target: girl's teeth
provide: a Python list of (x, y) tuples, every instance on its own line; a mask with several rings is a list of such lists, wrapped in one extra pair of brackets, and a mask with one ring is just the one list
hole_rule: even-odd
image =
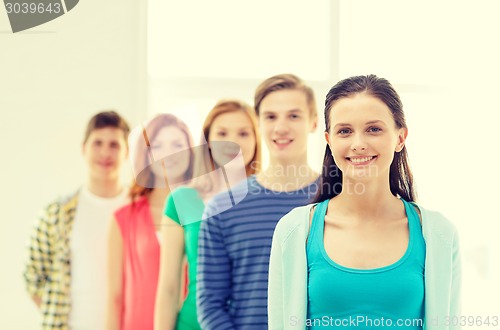
[(276, 140), (276, 142), (280, 144), (284, 144), (290, 142), (290, 140)]
[(366, 157), (362, 158), (351, 158), (351, 162), (355, 163), (359, 163), (366, 162), (372, 159), (374, 157)]

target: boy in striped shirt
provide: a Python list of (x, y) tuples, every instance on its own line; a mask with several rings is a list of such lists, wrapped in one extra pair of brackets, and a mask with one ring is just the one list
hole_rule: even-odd
[(307, 154), (308, 135), (316, 130), (317, 122), (317, 114), (313, 91), (297, 76), (290, 74), (282, 74), (268, 78), (259, 85), (255, 94), (255, 109), (259, 118), (260, 129), (269, 151), (269, 165), (265, 170), (230, 190), (236, 198), (246, 194), (237, 205), (226, 205), (229, 200), (222, 195), (218, 195), (207, 205), (201, 226), (198, 251), (199, 255), (197, 292), (198, 319), (202, 328), (207, 330), (252, 329), (267, 329), (267, 293), (269, 257), (273, 233), (278, 220), (293, 208), (310, 203), (317, 192), (319, 186), (318, 179), (319, 174), (312, 170), (308, 163)]

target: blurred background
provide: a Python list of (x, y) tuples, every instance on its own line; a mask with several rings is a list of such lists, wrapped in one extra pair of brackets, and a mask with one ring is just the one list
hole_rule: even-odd
[[(0, 237), (1, 268), (0, 275), (0, 329), (39, 329), (40, 316), (24, 289), (22, 275), (28, 237), (39, 210), (56, 197), (75, 190), (86, 178), (81, 149), (84, 128), (90, 116), (104, 109), (116, 109), (135, 127), (156, 113), (172, 112), (188, 124), (197, 142), (204, 117), (218, 99), (233, 97), (252, 103), (254, 90), (261, 80), (278, 73), (290, 72), (299, 75), (315, 89), (320, 116), (318, 130), (310, 139), (310, 163), (319, 171), (324, 150), (322, 105), (328, 89), (340, 79), (353, 75), (374, 73), (391, 81), (403, 100), (409, 128), (407, 144), (419, 194), (419, 202), (427, 208), (439, 210), (455, 223), (460, 233), (463, 261), (463, 315), (468, 316), (500, 316), (499, 277), (500, 245), (498, 235), (500, 217), (496, 207), (500, 181), (498, 172), (500, 133), (498, 92), (500, 71), (498, 39), (500, 3), (495, 0), (464, 1), (338, 0), (252, 0), (189, 0), (109, 1), (81, 0), (73, 10), (55, 20), (23, 32), (12, 33), (4, 6), (0, 10), (0, 91), (1, 195), (2, 211)], [(123, 174), (123, 182), (130, 183), (132, 178), (129, 164)]]

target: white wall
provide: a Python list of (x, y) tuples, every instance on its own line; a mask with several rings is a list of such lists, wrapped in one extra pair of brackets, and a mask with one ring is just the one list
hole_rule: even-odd
[(0, 237), (0, 253), (2, 261), (0, 276), (0, 329), (39, 329), (39, 315), (25, 292), (22, 277), (23, 265), (26, 258), (26, 243), (33, 223), (40, 208), (60, 194), (74, 190), (86, 177), (80, 152), (84, 128), (90, 116), (103, 109), (112, 108), (124, 115), (131, 125), (137, 124), (146, 115), (146, 24), (146, 5), (144, 1), (94, 0), (83, 0), (72, 10), (58, 19), (24, 32), (12, 34), (4, 9), (0, 8), (0, 95), (1, 127), (0, 134), (1, 156), (1, 169), (0, 173), (2, 210)]
[[(150, 0), (148, 20), (148, 70), (149, 84), (148, 97), (150, 114), (169, 110), (187, 122), (197, 142), (202, 123), (206, 115), (216, 102), (223, 98), (237, 98), (253, 104), (254, 90), (263, 79), (279, 73), (294, 73), (306, 81), (315, 91), (319, 118), (317, 131), (309, 138), (309, 163), (316, 170), (320, 170), (324, 151), (323, 124), (322, 113), (325, 95), (331, 83), (338, 78), (337, 14), (339, 9), (336, 1), (324, 0), (307, 1), (303, 0), (256, 0), (249, 2), (226, 0), (215, 0), (211, 1), (193, 0), (182, 2), (159, 0)], [(262, 160), (264, 168), (268, 161), (267, 149), (263, 142)]]

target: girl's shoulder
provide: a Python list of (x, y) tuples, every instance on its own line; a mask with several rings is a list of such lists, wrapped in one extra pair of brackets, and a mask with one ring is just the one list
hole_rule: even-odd
[(305, 241), (308, 233), (311, 208), (317, 204), (313, 203), (302, 206), (294, 208), (279, 220), (275, 230), (274, 235), (275, 239), (279, 239), (283, 243), (287, 241), (291, 237), (301, 237), (302, 234)]
[(149, 206), (149, 202), (147, 196), (142, 195), (138, 197), (134, 200), (126, 204), (121, 206), (115, 210), (114, 214), (116, 218), (129, 217), (132, 215), (142, 211)]
[(448, 241), (452, 241), (456, 239), (457, 235), (457, 229), (454, 223), (448, 219), (445, 215), (440, 212), (433, 210), (428, 209), (416, 203), (412, 202), (411, 204), (416, 207), (417, 207), (421, 216), (422, 226), (424, 237), (428, 240), (435, 238), (443, 239), (444, 238)]
[(197, 197), (199, 196), (199, 192), (195, 187), (185, 185), (187, 186), (181, 186), (177, 188), (171, 192), (169, 197)]

